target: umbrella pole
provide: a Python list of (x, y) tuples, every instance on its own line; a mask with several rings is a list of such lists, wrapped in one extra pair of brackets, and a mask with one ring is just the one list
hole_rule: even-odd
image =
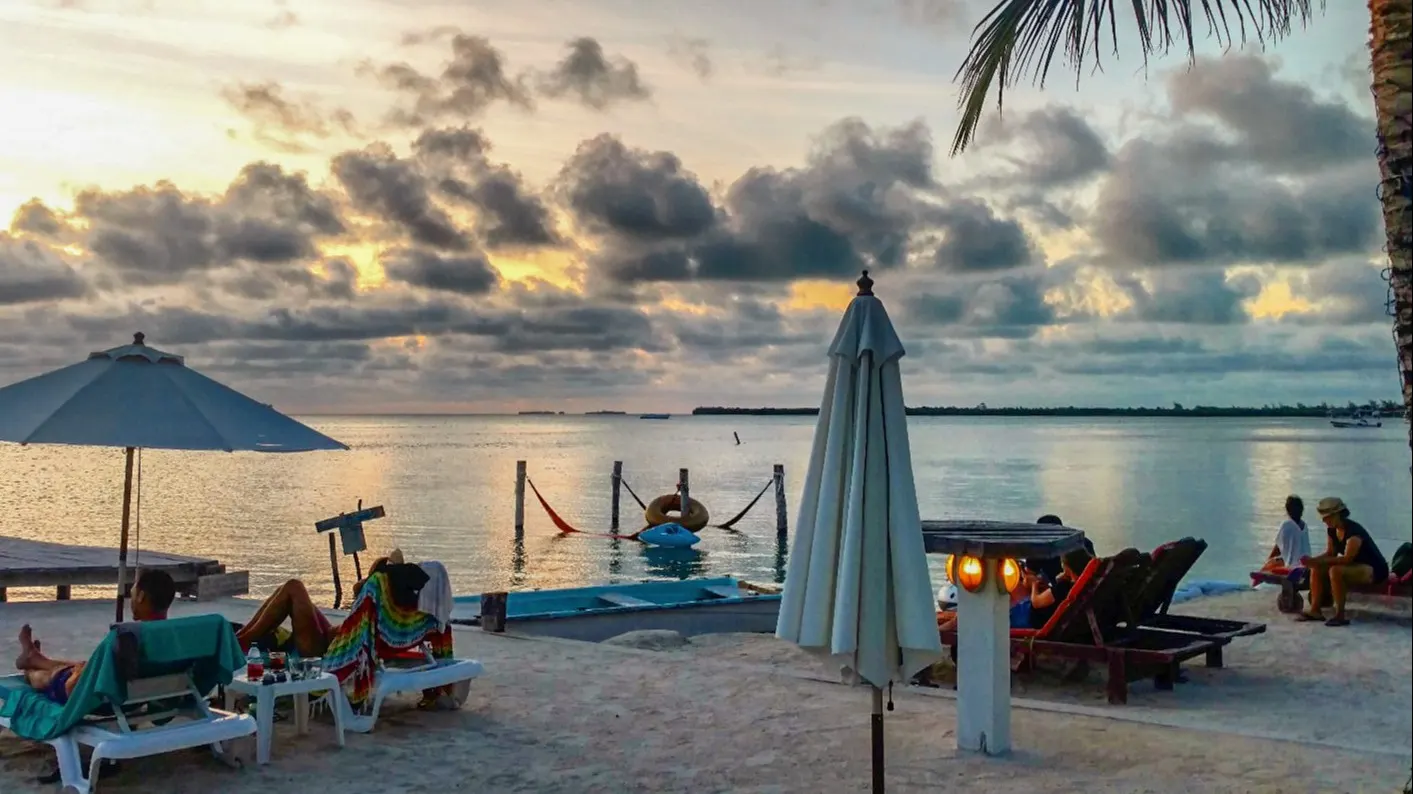
[(873, 794), (883, 794), (885, 783), (883, 702), (881, 689), (877, 687), (872, 687), (872, 710), (871, 723), (872, 745), (872, 788)]
[(125, 584), (127, 577), (127, 555), (130, 523), (134, 460), (134, 447), (125, 447), (125, 480), (124, 485), (118, 568), (118, 581), (115, 614), (116, 612), (116, 622), (124, 622), (124, 613)]

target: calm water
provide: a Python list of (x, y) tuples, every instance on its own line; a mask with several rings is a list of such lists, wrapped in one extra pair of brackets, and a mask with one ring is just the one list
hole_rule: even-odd
[[(691, 552), (649, 549), (636, 543), (581, 536), (560, 537), (531, 495), (523, 548), (516, 546), (513, 527), (515, 461), (528, 460), (531, 478), (565, 519), (584, 530), (608, 528), (611, 462), (625, 461), (625, 479), (645, 500), (672, 489), (678, 467), (690, 467), (693, 496), (704, 501), (719, 521), (737, 512), (769, 481), (773, 463), (784, 463), (792, 523), (813, 432), (814, 418), (680, 417), (657, 422), (628, 417), (314, 417), (309, 423), (354, 447), (353, 452), (286, 455), (145, 452), (142, 463), (141, 547), (210, 556), (251, 573), (252, 591), (260, 595), (296, 575), (327, 601), (332, 592), (326, 542), (312, 530), (315, 521), (353, 508), (358, 499), (387, 506), (388, 517), (367, 525), (370, 552), (400, 546), (411, 558), (444, 560), (458, 592), (577, 585), (606, 581), (732, 573), (760, 581), (783, 577), (784, 553), (775, 541), (773, 500), (769, 493), (733, 533), (711, 529)], [(909, 425), (923, 518), (971, 517), (1028, 520), (1049, 511), (1086, 530), (1102, 552), (1130, 545), (1145, 549), (1187, 534), (1204, 537), (1210, 545), (1195, 575), (1240, 581), (1270, 548), (1286, 494), (1299, 492), (1310, 505), (1328, 493), (1342, 496), (1388, 554), (1411, 532), (1410, 479), (1403, 423), (1393, 422), (1381, 430), (1337, 431), (1322, 420), (1040, 419), (913, 417)], [(0, 445), (0, 534), (73, 543), (117, 545), (123, 457), (118, 450)], [(625, 493), (624, 526), (631, 531), (636, 516)]]

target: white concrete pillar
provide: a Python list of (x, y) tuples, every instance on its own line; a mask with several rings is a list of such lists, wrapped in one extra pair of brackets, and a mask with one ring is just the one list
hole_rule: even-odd
[(997, 587), (1001, 560), (982, 560), (986, 570), (984, 586), (979, 593), (971, 593), (958, 584), (957, 727), (957, 749), (994, 755), (1006, 753), (1011, 747), (1009, 608), (1009, 596)]

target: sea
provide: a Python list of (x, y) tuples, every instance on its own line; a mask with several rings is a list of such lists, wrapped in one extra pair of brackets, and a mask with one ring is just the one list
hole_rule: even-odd
[[(288, 578), (301, 577), (321, 602), (333, 600), (327, 536), (315, 531), (315, 522), (363, 506), (383, 505), (387, 517), (365, 523), (367, 546), (360, 564), (397, 547), (411, 560), (436, 559), (446, 564), (458, 594), (733, 574), (757, 582), (782, 582), (791, 539), (777, 534), (774, 495), (769, 491), (732, 530), (706, 529), (694, 550), (667, 550), (609, 537), (613, 462), (622, 460), (625, 483), (645, 501), (674, 490), (680, 468), (688, 468), (692, 496), (707, 505), (715, 523), (737, 514), (771, 481), (773, 465), (784, 465), (789, 523), (794, 524), (814, 431), (815, 417), (677, 416), (658, 422), (631, 416), (536, 415), (532, 416), (308, 416), (301, 419), (352, 447), (351, 451), (290, 454), (142, 451), (134, 517), (134, 556), (152, 550), (216, 558), (233, 570), (249, 570), (252, 595), (264, 595)], [(1387, 554), (1413, 534), (1413, 495), (1405, 424), (1393, 419), (1380, 429), (1337, 429), (1320, 419), (909, 417), (915, 483), (923, 519), (965, 518), (1030, 521), (1048, 512), (1085, 531), (1102, 555), (1130, 546), (1145, 550), (1190, 534), (1210, 544), (1191, 576), (1205, 580), (1242, 582), (1271, 549), (1288, 493), (1304, 497), (1317, 551), (1324, 542), (1313, 504), (1327, 494), (1341, 496)], [(116, 548), (120, 522), (124, 456), (118, 449), (0, 445), (0, 535)], [(522, 460), (545, 503), (582, 534), (560, 534), (533, 492), (527, 492), (523, 536), (514, 527), (516, 463)], [(641, 510), (626, 491), (622, 494), (622, 533), (641, 528)], [(11, 599), (53, 598), (52, 592), (15, 589)], [(345, 588), (355, 575), (352, 557), (339, 558)], [(107, 595), (107, 587), (77, 589), (75, 595)], [(934, 581), (941, 584), (941, 558), (933, 560)]]

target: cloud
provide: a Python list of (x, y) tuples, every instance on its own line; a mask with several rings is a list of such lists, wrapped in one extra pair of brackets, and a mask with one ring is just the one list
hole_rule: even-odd
[(286, 95), (284, 87), (274, 80), (260, 83), (238, 83), (222, 88), (221, 96), (230, 106), (251, 122), (255, 139), (280, 151), (290, 153), (306, 153), (312, 150), (307, 138), (323, 140), (339, 132), (355, 136), (358, 132), (356, 120), (351, 112), (340, 107), (325, 111), (311, 98), (293, 98)]
[(466, 295), (484, 295), (494, 290), (500, 277), (484, 256), (478, 253), (454, 256), (443, 256), (431, 251), (398, 249), (386, 253), (382, 259), (382, 266), (389, 279), (435, 291), (442, 291)]
[(552, 98), (572, 97), (587, 107), (602, 111), (616, 103), (650, 100), (652, 92), (640, 76), (636, 64), (621, 56), (609, 57), (596, 39), (589, 37), (580, 37), (567, 43), (568, 53), (553, 68), (541, 75), (538, 81), (539, 93)]
[(10, 230), (15, 233), (24, 233), (44, 237), (56, 237), (65, 229), (64, 225), (50, 208), (38, 199), (31, 199), (20, 206), (15, 212), (11, 220)]
[(491, 146), (479, 130), (463, 127), (426, 130), (414, 141), (413, 148), (423, 169), (434, 182), (439, 193), (472, 207), (477, 213), (474, 229), (484, 245), (491, 250), (556, 246), (563, 243), (549, 209), (542, 197), (527, 187), (521, 175), (503, 164), (492, 163), (488, 156)]
[(1319, 99), (1308, 85), (1277, 79), (1271, 61), (1256, 55), (1232, 55), (1219, 58), (1201, 58), (1191, 69), (1177, 72), (1168, 80), (1168, 98), (1177, 118), (1204, 117), (1218, 121), (1234, 134), (1235, 141), (1215, 143), (1213, 150), (1228, 159), (1274, 167), (1285, 173), (1308, 173), (1352, 161), (1365, 161), (1371, 158), (1375, 139), (1373, 119), (1356, 114), (1345, 102)]
[[(1003, 147), (1005, 159), (1016, 166), (1017, 170), (999, 179), (1002, 184), (1022, 183), (1041, 190), (1084, 182), (1109, 168), (1112, 158), (1107, 145), (1098, 132), (1073, 109), (1055, 106), (1024, 113), (1015, 124), (998, 119), (981, 139), (981, 149)], [(1019, 146), (1025, 154), (1014, 153)]]
[(703, 38), (674, 35), (668, 38), (667, 55), (676, 63), (687, 69), (705, 82), (713, 75), (714, 66), (710, 53), (710, 42)]
[(1168, 323), (1210, 325), (1226, 325), (1247, 323), (1250, 318), (1243, 302), (1256, 296), (1260, 289), (1260, 282), (1252, 277), (1229, 277), (1221, 270), (1170, 270), (1148, 271), (1142, 278), (1121, 275), (1116, 281), (1131, 302), (1131, 307), (1121, 318), (1148, 323)]
[(431, 197), (425, 177), (408, 161), (398, 158), (385, 146), (373, 146), (363, 150), (340, 153), (332, 160), (331, 170), (347, 192), (353, 207), (378, 219), (416, 243), (438, 250), (467, 251), (471, 249), (471, 239)]
[(0, 232), (0, 307), (82, 297), (88, 292), (88, 285), (71, 266), (45, 248), (32, 241), (20, 240)]
[(695, 237), (713, 227), (717, 220), (712, 197), (694, 174), (686, 171), (677, 157), (667, 152), (650, 152), (629, 147), (616, 137), (605, 134), (583, 142), (562, 169), (559, 178), (561, 197), (586, 231), (641, 242)]
[[(411, 100), (411, 106), (396, 109), (391, 117), (393, 121), (408, 126), (419, 126), (444, 120), (465, 120), (480, 117), (490, 106), (500, 103), (532, 110), (534, 103), (526, 75), (512, 75), (508, 69), (504, 55), (484, 37), (455, 32), (450, 38), (451, 55), (437, 75), (425, 74), (407, 63), (397, 63), (376, 67), (366, 63), (361, 71), (373, 75), (383, 84)], [(440, 31), (436, 37), (424, 39), (404, 37), (404, 43), (417, 43), (442, 37)]]

